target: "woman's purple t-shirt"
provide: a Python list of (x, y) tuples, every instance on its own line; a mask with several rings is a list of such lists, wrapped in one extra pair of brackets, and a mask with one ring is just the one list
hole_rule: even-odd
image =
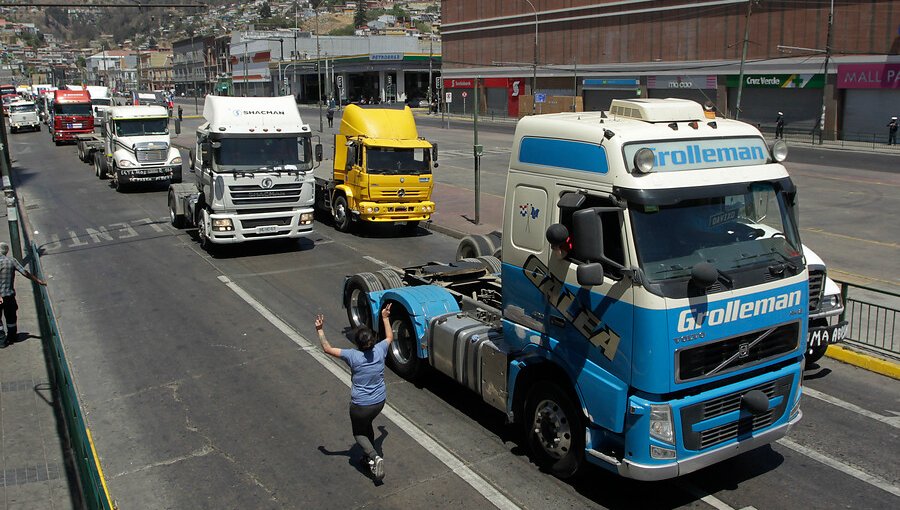
[(341, 349), (341, 357), (349, 366), (352, 374), (351, 403), (364, 406), (378, 404), (386, 399), (386, 386), (384, 380), (384, 365), (388, 344), (386, 340), (382, 340), (366, 352), (355, 349)]

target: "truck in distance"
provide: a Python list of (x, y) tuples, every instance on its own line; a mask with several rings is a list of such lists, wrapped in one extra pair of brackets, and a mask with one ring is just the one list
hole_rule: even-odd
[(195, 150), (192, 154), (191, 171), (196, 173), (196, 183), (173, 184), (169, 189), (168, 202), (172, 224), (176, 227), (196, 226), (201, 245), (209, 251), (216, 245), (271, 239), (285, 239), (309, 236), (313, 231), (315, 188), (313, 172), (315, 164), (322, 159), (321, 143), (313, 146), (311, 130), (302, 120), (292, 96), (272, 97), (227, 97), (207, 95), (202, 116), (206, 121), (197, 129)]
[(52, 140), (57, 145), (66, 142), (75, 142), (77, 134), (91, 134), (95, 128), (90, 95), (86, 90), (55, 90), (53, 94), (53, 98), (48, 125)]
[(166, 181), (182, 182), (182, 158), (178, 149), (171, 145), (168, 127), (168, 117), (165, 108), (157, 106), (114, 106), (100, 112), (102, 120), (100, 132), (77, 136), (78, 155), (81, 160), (93, 164), (96, 176), (101, 179), (111, 178), (113, 185), (117, 190), (122, 191), (135, 185)]
[(414, 230), (420, 222), (428, 220), (434, 211), (435, 205), (431, 198), (433, 187), (433, 168), (437, 167), (437, 146), (418, 136), (414, 118), (408, 106), (402, 110), (380, 109), (364, 109), (355, 105), (348, 105), (343, 112), (339, 133), (335, 134), (333, 168), (326, 176), (322, 170), (316, 178), (316, 206), (331, 213), (337, 230), (347, 232), (357, 222), (379, 222), (402, 223), (409, 229)]
[(809, 281), (796, 219), (796, 190), (782, 162), (788, 152), (782, 140), (769, 147), (758, 129), (745, 123), (709, 116), (699, 104), (682, 99), (613, 100), (610, 111), (527, 116), (518, 123), (513, 143), (506, 191), (501, 260), (491, 256), (391, 270), (352, 275), (345, 282), (343, 296), (351, 326), (379, 326), (371, 319), (389, 302), (394, 339), (387, 359), (399, 375), (412, 379), (429, 366), (473, 391), (521, 427), (524, 441), (536, 462), (560, 478), (571, 476), (585, 463), (598, 465), (622, 476), (642, 480), (661, 480), (686, 474), (781, 438), (799, 420), (803, 359), (807, 336)]
[(99, 125), (101, 122), (101, 113), (107, 109), (112, 105), (111, 98), (109, 92), (109, 88), (104, 86), (85, 86), (86, 90), (89, 92), (91, 99), (93, 113), (95, 121), (95, 125)]
[(25, 128), (36, 131), (40, 131), (40, 118), (39, 120), (36, 104), (32, 101), (15, 101), (10, 104), (9, 124), (11, 133), (16, 133), (21, 131)]

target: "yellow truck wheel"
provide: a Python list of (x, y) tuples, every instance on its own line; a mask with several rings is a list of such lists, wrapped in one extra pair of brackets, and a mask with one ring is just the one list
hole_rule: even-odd
[(346, 197), (342, 195), (338, 195), (334, 200), (332, 207), (332, 213), (336, 230), (343, 232), (348, 232), (351, 227), (352, 219), (351, 214)]

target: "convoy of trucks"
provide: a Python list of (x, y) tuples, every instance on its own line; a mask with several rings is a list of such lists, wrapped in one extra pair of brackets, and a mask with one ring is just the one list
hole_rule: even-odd
[(180, 182), (182, 178), (182, 159), (179, 150), (171, 145), (168, 127), (168, 116), (165, 108), (157, 106), (115, 106), (101, 112), (100, 134), (77, 135), (76, 140), (79, 157), (82, 161), (93, 164), (96, 176), (101, 179), (111, 178), (115, 188), (120, 191), (137, 184), (165, 181)]
[(49, 110), (49, 118), (48, 125), (52, 141), (57, 145), (67, 142), (75, 142), (77, 134), (91, 134), (94, 129), (94, 120), (90, 95), (87, 90), (55, 90), (53, 94), (52, 104)]
[[(795, 186), (782, 163), (788, 153), (783, 140), (768, 145), (758, 130), (748, 124), (710, 116), (698, 103), (678, 99), (613, 100), (610, 111), (527, 116), (517, 124), (508, 173), (502, 233), (462, 238), (455, 261), (355, 274), (345, 280), (342, 296), (351, 327), (379, 328), (378, 312), (390, 303), (394, 339), (387, 360), (397, 374), (414, 381), (429, 367), (470, 389), (520, 427), (534, 459), (557, 477), (571, 477), (587, 462), (633, 479), (658, 480), (681, 476), (779, 439), (801, 418), (802, 370), (847, 334), (847, 322), (832, 319), (844, 310), (837, 285), (827, 276), (824, 262), (800, 242)], [(323, 154), (291, 98), (207, 97), (190, 164), (197, 182), (180, 184), (181, 158), (169, 142), (165, 107), (124, 105), (101, 112), (101, 135), (78, 135), (79, 158), (93, 163), (98, 177), (112, 176), (119, 188), (128, 183), (169, 179), (168, 206), (174, 227), (196, 226), (203, 248), (256, 240), (303, 237), (313, 233), (313, 206), (329, 210), (341, 231), (357, 221), (418, 223), (434, 211), (432, 169), (437, 166), (437, 146), (419, 137), (410, 112), (347, 107), (337, 136), (331, 176), (312, 176)], [(56, 110), (54, 131), (70, 123)], [(55, 104), (72, 104), (57, 90)]]
[(346, 280), (343, 293), (351, 326), (379, 327), (372, 317), (389, 302), (394, 339), (388, 360), (398, 374), (413, 379), (428, 365), (472, 390), (522, 428), (535, 460), (558, 477), (572, 476), (586, 461), (634, 479), (657, 480), (683, 475), (780, 438), (799, 420), (803, 359), (809, 312), (809, 277), (796, 222), (796, 188), (781, 163), (787, 152), (783, 141), (768, 147), (759, 131), (748, 124), (707, 116), (700, 104), (683, 100), (613, 100), (610, 112), (570, 113), (526, 117), (517, 124), (507, 181), (501, 261), (489, 255), (475, 259), (353, 275)]
[(355, 105), (348, 105), (343, 112), (339, 133), (335, 135), (333, 167), (329, 174), (316, 177), (316, 207), (332, 214), (335, 227), (341, 231), (349, 231), (356, 222), (381, 222), (402, 223), (409, 229), (415, 229), (421, 221), (428, 220), (436, 207), (431, 198), (433, 187), (433, 168), (437, 167), (437, 146), (419, 137), (412, 111), (407, 107), (402, 110), (380, 109), (364, 109)]
[(269, 239), (298, 238), (308, 236), (313, 232), (315, 185), (313, 169), (322, 156), (321, 144), (313, 145), (310, 127), (302, 121), (292, 96), (274, 97), (224, 97), (207, 95), (202, 116), (206, 121), (197, 129), (195, 150), (191, 154), (191, 166), (196, 175), (196, 183), (172, 184), (167, 195), (172, 224), (177, 227), (196, 226), (201, 245), (210, 251), (217, 245)]

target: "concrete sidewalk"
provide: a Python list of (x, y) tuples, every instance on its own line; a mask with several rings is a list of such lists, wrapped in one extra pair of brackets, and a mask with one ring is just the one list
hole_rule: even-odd
[[(31, 282), (17, 274), (16, 283), (18, 310), (18, 341), (0, 350), (0, 495), (0, 509), (65, 509), (80, 508), (80, 498), (74, 471), (69, 462), (64, 427), (55, 405), (43, 342), (41, 336)], [(0, 231), (0, 240), (9, 242), (9, 231), (5, 220)]]

